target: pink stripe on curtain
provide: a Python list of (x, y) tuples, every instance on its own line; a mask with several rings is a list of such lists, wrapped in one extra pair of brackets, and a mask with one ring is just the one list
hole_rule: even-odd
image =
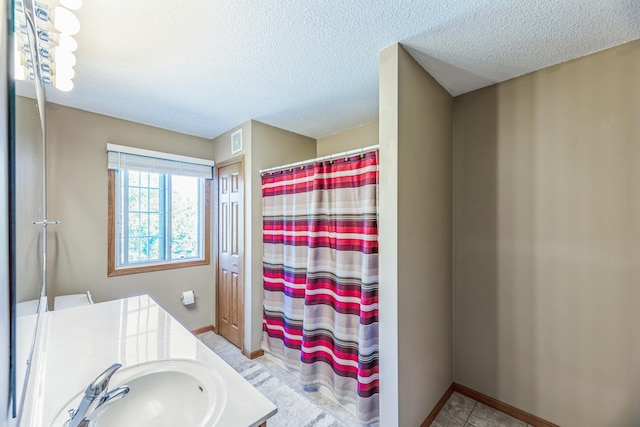
[(361, 155), (263, 175), (263, 231), (264, 241), (263, 276), (264, 289), (263, 350), (281, 358), (288, 367), (299, 372), (303, 385), (323, 385), (332, 390), (339, 402), (356, 404), (358, 419), (369, 424), (378, 419), (378, 239), (377, 219), (378, 152), (374, 151)]

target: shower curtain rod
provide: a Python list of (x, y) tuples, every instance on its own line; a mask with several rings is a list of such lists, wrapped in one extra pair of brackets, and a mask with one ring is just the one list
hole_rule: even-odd
[(324, 161), (344, 157), (348, 157), (354, 155), (363, 153), (375, 150), (379, 148), (378, 144), (370, 146), (329, 155), (317, 157), (317, 158), (296, 162), (290, 164), (264, 169), (259, 171), (260, 174), (284, 170), (313, 163), (320, 161)]

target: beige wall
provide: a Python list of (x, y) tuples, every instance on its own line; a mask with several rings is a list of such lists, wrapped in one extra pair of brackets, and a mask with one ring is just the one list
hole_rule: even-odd
[[(260, 348), (262, 333), (263, 290), (262, 275), (262, 199), (260, 170), (316, 157), (316, 140), (252, 120), (242, 125), (243, 133), (243, 148), (245, 175), (245, 313), (245, 332), (244, 345), (248, 351), (255, 351)], [(231, 130), (213, 140), (214, 152), (214, 161), (220, 162), (231, 158), (230, 149), (230, 134), (240, 127)]]
[(640, 322), (640, 98), (640, 42), (637, 41), (455, 98), (454, 235), (455, 381), (563, 426), (637, 426), (640, 419), (640, 340), (637, 333)]
[[(96, 302), (110, 300), (147, 293), (189, 329), (212, 325), (214, 270), (213, 262), (208, 265), (107, 278), (107, 165), (106, 144), (111, 143), (207, 159), (212, 157), (211, 141), (49, 103), (47, 110), (49, 219), (59, 219), (63, 223), (50, 229), (49, 285), (48, 294), (51, 302), (54, 296), (82, 292), (90, 290)], [(195, 307), (188, 309), (180, 303), (181, 292), (193, 288), (197, 298)]]
[(16, 185), (16, 302), (21, 302), (40, 298), (42, 287), (42, 226), (33, 225), (31, 221), (43, 221), (43, 149), (42, 130), (37, 103), (35, 99), (16, 96), (15, 103), (15, 115), (16, 149), (15, 153)]
[[(221, 163), (233, 158), (244, 156), (245, 163), (250, 163), (251, 147), (251, 121), (247, 121), (241, 125), (234, 128), (217, 137), (212, 140), (213, 154), (214, 161), (217, 163)], [(239, 153), (231, 154), (231, 134), (240, 129), (242, 129), (242, 133), (243, 145), (242, 149)]]
[(383, 51), (380, 57), (380, 265), (380, 322), (381, 426), (416, 426), (422, 423), (453, 380), (452, 293), (451, 285), (452, 187), (452, 115), (453, 99), (439, 84), (418, 65), (403, 48), (396, 44)]
[(317, 140), (317, 155), (318, 157), (342, 152), (365, 147), (378, 144), (379, 140), (379, 124), (378, 121), (361, 126), (336, 134), (322, 138)]

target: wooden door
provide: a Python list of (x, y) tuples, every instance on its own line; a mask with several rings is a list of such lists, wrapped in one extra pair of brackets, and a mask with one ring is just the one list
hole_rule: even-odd
[(218, 332), (237, 347), (243, 348), (244, 289), (242, 269), (243, 265), (244, 241), (243, 187), (242, 162), (238, 162), (218, 168), (218, 279), (217, 320)]

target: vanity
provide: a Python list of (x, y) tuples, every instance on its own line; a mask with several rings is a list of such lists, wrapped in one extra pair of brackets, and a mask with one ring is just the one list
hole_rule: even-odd
[(116, 362), (123, 365), (111, 377), (109, 390), (129, 384), (131, 390), (124, 396), (96, 410), (100, 426), (123, 425), (150, 426), (173, 425), (172, 420), (179, 420), (181, 427), (200, 426), (263, 426), (277, 411), (277, 407), (252, 386), (231, 367), (180, 324), (151, 298), (145, 295), (64, 310), (43, 313), (35, 349), (32, 368), (26, 392), (21, 426), (62, 426), (70, 418), (68, 410), (77, 408), (87, 386), (105, 369)]

